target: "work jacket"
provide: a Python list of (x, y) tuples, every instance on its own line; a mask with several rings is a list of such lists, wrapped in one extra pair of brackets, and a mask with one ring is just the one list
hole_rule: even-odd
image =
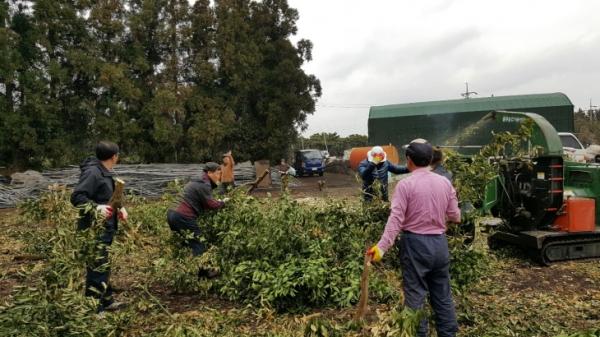
[(395, 165), (386, 160), (376, 165), (366, 159), (359, 163), (358, 171), (363, 181), (363, 196), (366, 201), (370, 201), (374, 193), (372, 186), (375, 180), (379, 180), (381, 184), (381, 189), (382, 199), (387, 202), (388, 199), (388, 191), (387, 187), (388, 183), (388, 172), (396, 174), (405, 174), (410, 172), (405, 166)]
[(235, 163), (233, 158), (232, 155), (227, 155), (223, 156), (223, 163), (221, 166), (222, 175), (221, 176), (221, 182), (226, 183), (233, 183), (234, 181), (234, 167)]
[(178, 206), (175, 211), (188, 218), (193, 219), (197, 219), (203, 211), (210, 210), (219, 209), (224, 206), (224, 202), (214, 199), (212, 195), (212, 190), (217, 187), (210, 179), (205, 172), (200, 178), (194, 178), (184, 186), (183, 194)]
[(445, 169), (445, 167), (441, 164), (432, 169), (432, 173), (433, 172), (446, 178), (451, 182), (453, 181), (453, 174)]
[[(113, 178), (115, 174), (102, 165), (101, 161), (94, 157), (91, 157), (84, 160), (80, 165), (81, 174), (78, 182), (71, 196), (71, 203), (76, 207), (82, 206), (86, 204), (91, 203), (94, 207), (98, 205), (108, 204), (112, 196), (114, 189), (114, 182)], [(93, 218), (93, 212), (86, 212), (81, 208), (78, 224), (78, 229), (83, 229), (87, 228), (92, 224)], [(117, 210), (113, 210), (113, 217), (107, 221), (116, 226)]]

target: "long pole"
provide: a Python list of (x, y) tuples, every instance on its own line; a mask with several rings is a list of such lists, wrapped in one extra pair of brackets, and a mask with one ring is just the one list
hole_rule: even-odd
[(468, 84), (468, 82), (465, 82), (466, 88), (466, 89), (465, 93), (461, 93), (461, 97), (462, 95), (465, 99), (469, 99), (471, 95), (478, 95), (478, 93), (473, 91), (469, 91)]

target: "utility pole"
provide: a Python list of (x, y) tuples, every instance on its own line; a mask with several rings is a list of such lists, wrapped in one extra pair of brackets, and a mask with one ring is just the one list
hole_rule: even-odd
[(460, 95), (466, 99), (469, 99), (471, 95), (478, 95), (478, 93), (473, 91), (469, 91), (468, 82), (465, 82), (466, 87), (466, 91), (464, 93), (460, 93), (462, 94)]
[(592, 122), (595, 118), (594, 113), (594, 108), (596, 108), (599, 106), (592, 105), (592, 100), (590, 97), (590, 103), (588, 112), (590, 117), (590, 119)]
[(328, 148), (326, 138), (325, 133), (323, 133), (324, 144), (326, 148), (327, 153), (328, 152)]

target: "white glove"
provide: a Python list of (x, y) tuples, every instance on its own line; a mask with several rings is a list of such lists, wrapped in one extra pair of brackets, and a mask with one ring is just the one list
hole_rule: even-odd
[(119, 220), (125, 221), (125, 223), (128, 219), (128, 213), (124, 207), (121, 207), (118, 212), (118, 216)]
[(96, 212), (101, 215), (102, 218), (105, 219), (109, 218), (112, 216), (113, 212), (113, 210), (111, 206), (107, 205), (98, 205), (96, 208)]
[(225, 202), (225, 203), (229, 201), (231, 199), (228, 197), (226, 197), (221, 200), (221, 201)]

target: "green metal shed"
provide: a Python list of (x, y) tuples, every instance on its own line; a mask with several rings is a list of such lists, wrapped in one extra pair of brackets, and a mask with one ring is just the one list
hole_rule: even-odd
[(541, 94), (504, 96), (413, 103), (378, 106), (374, 106), (370, 108), (368, 124), (368, 134), (369, 144), (374, 145), (392, 144), (397, 146), (401, 146), (416, 138), (424, 138), (437, 145), (444, 145), (448, 140), (461, 133), (464, 128), (478, 121), (491, 111), (500, 110), (537, 113), (547, 119), (558, 132), (574, 132), (573, 104), (564, 93)]

